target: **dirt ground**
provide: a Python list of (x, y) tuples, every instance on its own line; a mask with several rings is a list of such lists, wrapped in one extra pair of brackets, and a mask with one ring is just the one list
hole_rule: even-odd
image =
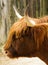
[(26, 57), (22, 57), (11, 59), (9, 58), (5, 55), (1, 53), (0, 54), (0, 65), (48, 65), (46, 63), (42, 61), (39, 57), (32, 57), (30, 58)]

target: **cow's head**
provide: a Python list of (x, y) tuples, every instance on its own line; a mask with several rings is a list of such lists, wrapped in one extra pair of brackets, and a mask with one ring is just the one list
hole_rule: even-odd
[[(5, 50), (5, 52), (7, 54), (7, 56), (14, 58), (12, 57), (27, 56), (33, 53), (33, 52), (35, 52), (36, 50), (39, 50), (39, 48), (42, 44), (44, 42), (44, 39), (46, 34), (46, 27), (44, 25), (37, 25), (37, 26), (30, 27), (26, 25), (25, 26), (23, 26), (23, 22), (21, 23), (22, 26), (19, 25), (19, 28), (17, 24), (17, 27), (14, 29), (15, 26), (12, 27), (12, 29), (10, 30), (9, 37), (7, 38), (6, 44), (5, 43), (4, 50)], [(23, 27), (22, 26), (23, 26)]]
[[(6, 44), (5, 43), (4, 49), (6, 54), (7, 54), (7, 56), (9, 56), (9, 57), (26, 56), (35, 51), (34, 51), (36, 47), (34, 46), (37, 45), (35, 44), (34, 39), (33, 37), (35, 36), (33, 35), (34, 33), (33, 33), (34, 32), (33, 29), (31, 27), (28, 27), (26, 26), (26, 27), (23, 27), (23, 28), (22, 27), (20, 28), (20, 27), (15, 29), (15, 30), (13, 30), (13, 32), (9, 33), (9, 36), (8, 39), (7, 39)], [(21, 26), (23, 22), (21, 23)], [(12, 31), (12, 29), (10, 31)], [(19, 31), (17, 32), (17, 31)], [(20, 25), (19, 25), (20, 26)], [(15, 27), (15, 26), (14, 27)], [(18, 26), (17, 26), (18, 27)], [(14, 28), (13, 29), (14, 29)], [(22, 29), (21, 28), (22, 28)], [(17, 36), (18, 35), (18, 36)], [(35, 44), (35, 45), (34, 44)]]

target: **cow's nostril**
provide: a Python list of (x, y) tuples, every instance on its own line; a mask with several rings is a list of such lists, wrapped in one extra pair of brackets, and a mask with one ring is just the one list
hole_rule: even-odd
[(4, 52), (7, 53), (7, 52), (8, 51)]

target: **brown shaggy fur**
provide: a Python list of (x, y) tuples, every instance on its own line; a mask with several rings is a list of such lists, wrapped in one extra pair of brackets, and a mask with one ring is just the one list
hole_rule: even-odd
[[(45, 17), (37, 19), (28, 17), (28, 19), (31, 19), (35, 21), (36, 23), (36, 25), (31, 27), (28, 25), (27, 24), (25, 17), (24, 17), (17, 22), (13, 24), (13, 25), (10, 30), (6, 43), (4, 47), (5, 53), (6, 51), (7, 56), (12, 57), (25, 56), (27, 56), (31, 54), (36, 51), (39, 51), (41, 47), (42, 47), (48, 51), (48, 16), (45, 16)], [(44, 25), (44, 23), (45, 23), (45, 24)]]

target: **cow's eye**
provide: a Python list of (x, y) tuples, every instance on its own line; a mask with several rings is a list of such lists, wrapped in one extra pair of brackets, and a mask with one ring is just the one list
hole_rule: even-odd
[(12, 39), (13, 39), (14, 42), (16, 40), (16, 36), (14, 32)]

